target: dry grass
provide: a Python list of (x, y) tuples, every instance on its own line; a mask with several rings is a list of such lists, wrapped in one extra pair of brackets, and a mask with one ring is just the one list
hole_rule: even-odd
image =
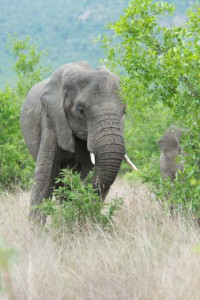
[(162, 300), (177, 299), (200, 299), (200, 235), (199, 228), (190, 222), (186, 223), (180, 218), (171, 218), (163, 214), (158, 203), (152, 200), (149, 192), (141, 185), (130, 185), (117, 181), (112, 188), (109, 197), (113, 197), (117, 194), (123, 197), (126, 206), (118, 212), (112, 232), (106, 232), (97, 227), (88, 226), (84, 234), (79, 232), (72, 234), (66, 234), (56, 239), (55, 233), (31, 226), (28, 220), (28, 204), (29, 194), (23, 193), (13, 196), (8, 194), (0, 198), (0, 235), (6, 247), (16, 249), (17, 256), (10, 272), (12, 288), (0, 295), (0, 299), (34, 300), (87, 299), (145, 299), (149, 300), (157, 299)]

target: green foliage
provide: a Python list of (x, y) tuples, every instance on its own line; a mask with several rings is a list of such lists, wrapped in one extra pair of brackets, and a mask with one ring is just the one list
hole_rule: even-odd
[(41, 58), (44, 54), (44, 51), (39, 52), (36, 45), (31, 45), (29, 37), (25, 37), (22, 41), (16, 37), (9, 36), (8, 43), (8, 47), (15, 58), (15, 63), (13, 69), (17, 75), (17, 87), (16, 91), (21, 99), (23, 99), (32, 86), (43, 79), (45, 74), (48, 70), (47, 68), (43, 68), (40, 64)]
[[(167, 195), (169, 201), (180, 208), (193, 211), (199, 216), (200, 186), (200, 88), (199, 64), (200, 45), (199, 41), (200, 29), (200, 8), (198, 2), (188, 12), (187, 22), (181, 26), (166, 27), (161, 25), (160, 20), (167, 14), (172, 14), (175, 9), (173, 5), (167, 3), (148, 0), (135, 0), (130, 3), (123, 16), (114, 24), (109, 24), (114, 33), (113, 38), (103, 37), (103, 42), (108, 54), (108, 59), (113, 68), (120, 67), (124, 72), (122, 79), (122, 93), (124, 100), (128, 104), (129, 118), (133, 123), (132, 127), (129, 120), (126, 135), (132, 136), (132, 143), (139, 151), (140, 158), (144, 166), (143, 170), (145, 179), (155, 183), (156, 187), (160, 186), (158, 196)], [(156, 149), (156, 141), (168, 126), (175, 122), (185, 130), (181, 142), (183, 150), (184, 168), (183, 172), (179, 172), (174, 183), (170, 184), (166, 182), (159, 184), (160, 180), (156, 174), (153, 175), (146, 160), (146, 156), (154, 160), (158, 153)], [(136, 149), (129, 155), (137, 158)], [(128, 140), (128, 149), (130, 149), (131, 140)]]
[(46, 216), (51, 215), (54, 226), (62, 230), (62, 228), (67, 226), (68, 229), (72, 230), (74, 225), (78, 224), (81, 228), (89, 221), (96, 224), (97, 223), (105, 227), (109, 226), (112, 222), (112, 218), (117, 209), (122, 205), (122, 199), (114, 199), (111, 203), (107, 204), (103, 203), (99, 195), (96, 193), (91, 184), (86, 185), (82, 182), (80, 178), (80, 174), (76, 173), (69, 169), (69, 170), (66, 169), (61, 172), (61, 178), (57, 179), (56, 183), (58, 186), (54, 191), (54, 195), (53, 199), (45, 199), (42, 204), (35, 208), (37, 209), (39, 208)]
[(154, 169), (158, 170), (159, 159), (158, 158), (159, 154), (159, 150), (157, 145), (157, 141), (159, 140), (160, 136), (171, 123), (173, 118), (173, 115), (170, 110), (165, 108), (162, 103), (155, 104), (153, 109), (149, 107), (145, 107), (138, 111), (137, 103), (128, 105), (127, 112), (125, 120), (125, 132), (126, 150), (128, 154), (140, 171), (141, 172), (133, 172), (127, 164), (122, 166), (122, 172), (125, 173), (125, 177), (129, 179), (135, 179), (140, 175), (147, 176), (144, 174), (151, 172), (152, 162), (151, 160), (153, 160), (155, 164), (153, 166)]
[(19, 106), (17, 97), (14, 90), (7, 86), (4, 91), (0, 91), (0, 185), (6, 187), (12, 184), (16, 184), (21, 176), (20, 171), (21, 173), (21, 167), (20, 165), (22, 162), (21, 158), (23, 158), (21, 155), (21, 145), (19, 142), (20, 137), (19, 124)]
[(37, 54), (36, 47), (29, 45), (28, 38), (24, 40), (10, 39), (9, 43), (11, 48), (11, 52), (15, 55), (16, 62), (13, 68), (18, 75), (17, 86), (14, 88), (8, 84), (3, 90), (0, 90), (0, 189), (14, 189), (16, 185), (20, 185), (22, 187), (27, 187), (30, 181), (30, 178), (33, 171), (33, 162), (27, 150), (22, 137), (19, 122), (20, 110), (25, 96), (32, 85), (42, 79), (44, 70), (39, 65), (41, 53)]

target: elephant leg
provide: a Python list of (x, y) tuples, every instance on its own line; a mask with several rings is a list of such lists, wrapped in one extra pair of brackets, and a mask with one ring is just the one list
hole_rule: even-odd
[(31, 196), (31, 202), (30, 200), (31, 207), (30, 218), (38, 220), (42, 225), (46, 222), (46, 217), (36, 207), (41, 204), (42, 200), (51, 196), (55, 182), (55, 177), (57, 177), (59, 173), (59, 165), (58, 158), (59, 158), (56, 138), (56, 134), (50, 130), (46, 130), (42, 139), (36, 163), (36, 167), (34, 177), (34, 183), (32, 187)]

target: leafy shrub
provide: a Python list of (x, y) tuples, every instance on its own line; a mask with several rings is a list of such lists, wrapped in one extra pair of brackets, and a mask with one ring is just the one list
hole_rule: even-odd
[(13, 65), (13, 71), (17, 74), (16, 85), (15, 89), (19, 99), (20, 104), (23, 100), (32, 86), (42, 80), (49, 68), (44, 68), (41, 64), (41, 59), (45, 52), (43, 51), (39, 51), (36, 45), (32, 45), (29, 36), (21, 40), (16, 37), (9, 36), (8, 43), (8, 48), (14, 57), (15, 61)]
[(0, 89), (0, 187), (9, 189), (15, 187), (15, 185), (27, 186), (27, 177), (32, 170), (33, 164), (23, 142), (19, 126), (19, 113), (20, 107), (19, 100), (16, 94), (15, 90), (8, 85), (2, 92)]
[(12, 52), (15, 56), (16, 62), (13, 68), (18, 76), (16, 87), (12, 87), (8, 84), (3, 90), (0, 90), (0, 189), (14, 189), (16, 185), (20, 185), (22, 187), (28, 187), (33, 170), (34, 163), (28, 152), (23, 140), (19, 123), (20, 109), (25, 96), (32, 85), (42, 79), (44, 71), (39, 65), (41, 53), (37, 54), (36, 47), (29, 44), (29, 39), (22, 40), (12, 39), (10, 37), (9, 44)]
[[(140, 157), (143, 161), (145, 173), (145, 179), (155, 184), (155, 192), (162, 198), (167, 194), (169, 201), (182, 210), (189, 210), (198, 215), (200, 214), (200, 135), (200, 115), (199, 111), (200, 103), (199, 53), (200, 49), (199, 37), (200, 31), (200, 7), (198, 3), (188, 10), (188, 18), (186, 23), (181, 26), (166, 27), (161, 25), (160, 20), (167, 14), (172, 14), (176, 8), (171, 4), (146, 0), (133, 0), (129, 5), (124, 14), (116, 23), (109, 26), (114, 32), (112, 38), (103, 37), (102, 41), (107, 52), (108, 60), (113, 68), (119, 67), (125, 73), (122, 77), (122, 95), (129, 108), (130, 119), (138, 121), (136, 125), (128, 128), (133, 140), (137, 138), (137, 128), (141, 128), (140, 136), (145, 142), (141, 144), (145, 147), (139, 151)], [(171, 184), (159, 180), (157, 174), (153, 175), (149, 168), (151, 164), (146, 163), (146, 154), (149, 154), (149, 161), (155, 157), (153, 153), (159, 153), (155, 149), (155, 136), (162, 135), (169, 123), (178, 125), (186, 131), (181, 143), (184, 153), (188, 153), (184, 158), (184, 172), (178, 172), (176, 180)], [(152, 119), (142, 117), (152, 115)], [(153, 146), (149, 145), (151, 140)], [(169, 114), (169, 120), (166, 119)], [(161, 109), (159, 112), (159, 104)]]
[(160, 102), (152, 108), (146, 108), (145, 111), (141, 111), (138, 115), (137, 107), (133, 104), (128, 106), (125, 122), (125, 136), (126, 150), (129, 156), (138, 168), (140, 172), (134, 172), (129, 169), (131, 168), (124, 164), (122, 167), (122, 171), (126, 178), (130, 179), (136, 179), (136, 176), (145, 176), (150, 172), (152, 172), (152, 167), (158, 171), (159, 167), (159, 149), (157, 143), (161, 135), (170, 124), (173, 120), (173, 116), (170, 110), (165, 108)]
[[(55, 188), (53, 195), (54, 195), (53, 199), (45, 199), (42, 204), (35, 208), (38, 209), (38, 208), (47, 216), (51, 216), (53, 224), (58, 228), (62, 228), (61, 229), (67, 225), (67, 228), (72, 229), (75, 224), (80, 225), (80, 227), (84, 226), (88, 220), (93, 223), (97, 223), (103, 225), (101, 226), (106, 227), (110, 225), (115, 212), (122, 204), (122, 199), (116, 199), (111, 202), (107, 204), (103, 202), (98, 194), (94, 190), (91, 184), (86, 185), (81, 181), (79, 172), (78, 174), (69, 169), (61, 171), (61, 178), (57, 179), (56, 184), (59, 184), (59, 187)], [(103, 213), (102, 210), (106, 210)]]

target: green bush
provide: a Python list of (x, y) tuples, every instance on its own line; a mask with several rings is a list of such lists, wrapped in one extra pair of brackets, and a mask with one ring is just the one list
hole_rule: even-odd
[[(168, 201), (182, 210), (191, 211), (196, 215), (200, 214), (200, 120), (200, 87), (199, 62), (200, 44), (199, 40), (200, 30), (200, 7), (197, 2), (188, 12), (187, 22), (181, 26), (166, 27), (161, 25), (160, 20), (173, 13), (175, 9), (172, 4), (147, 0), (133, 0), (118, 21), (108, 26), (114, 31), (113, 38), (102, 37), (102, 41), (107, 53), (107, 58), (112, 68), (123, 70), (122, 83), (122, 94), (124, 101), (128, 103), (129, 117), (133, 124), (126, 129), (126, 135), (132, 136), (132, 143), (135, 147), (133, 151), (133, 156), (138, 157), (143, 165), (141, 174), (147, 180), (155, 185), (155, 193), (162, 198), (167, 195)], [(156, 173), (151, 171), (150, 167), (158, 154), (156, 147), (156, 142), (170, 124), (175, 124), (183, 128), (184, 132), (181, 144), (184, 154), (184, 172), (178, 172), (176, 180), (169, 186), (169, 182), (162, 182)], [(149, 157), (149, 163), (145, 158)], [(139, 154), (137, 155), (137, 146)]]
[(41, 59), (45, 52), (43, 51), (39, 51), (36, 45), (31, 44), (29, 36), (21, 40), (16, 37), (9, 36), (8, 41), (8, 48), (11, 53), (14, 57), (13, 70), (17, 76), (16, 81), (16, 86), (15, 90), (19, 98), (19, 102), (22, 103), (28, 92), (32, 86), (42, 80), (49, 69), (50, 68), (44, 68), (41, 64)]
[(19, 126), (19, 117), (20, 105), (18, 97), (15, 90), (8, 85), (3, 91), (0, 90), (0, 188), (8, 189), (10, 188), (14, 189), (16, 185), (27, 186), (27, 179), (32, 171), (33, 164), (31, 160), (24, 144), (22, 138)]
[(111, 202), (107, 204), (102, 201), (100, 197), (93, 189), (91, 184), (86, 185), (82, 182), (80, 178), (80, 174), (76, 173), (71, 170), (66, 169), (61, 172), (61, 178), (57, 179), (56, 184), (60, 186), (55, 189), (53, 195), (53, 199), (45, 199), (42, 204), (35, 208), (38, 209), (46, 216), (51, 216), (53, 225), (60, 229), (67, 227), (68, 229), (72, 230), (75, 224), (76, 224), (82, 228), (88, 221), (95, 224), (101, 224), (104, 228), (108, 226), (112, 223), (112, 219), (116, 211), (122, 204), (122, 199), (116, 199)]
[[(140, 111), (138, 114), (137, 107), (133, 104), (132, 106), (129, 103), (125, 120), (125, 135), (126, 151), (131, 159), (138, 168), (140, 172), (134, 172), (129, 169), (131, 168), (124, 164), (122, 167), (122, 171), (126, 178), (133, 179), (137, 176), (142, 176), (151, 172), (152, 160), (155, 164), (154, 169), (158, 170), (159, 164), (159, 149), (157, 143), (161, 135), (170, 124), (173, 120), (173, 116), (170, 110), (165, 108), (161, 103), (157, 103), (152, 110), (152, 108), (146, 108), (145, 111)], [(157, 157), (155, 160), (155, 156)]]
[(19, 123), (19, 119), (21, 106), (27, 93), (33, 84), (41, 80), (44, 75), (44, 69), (39, 66), (41, 54), (36, 52), (36, 47), (29, 44), (29, 39), (21, 40), (14, 39), (9, 39), (10, 50), (14, 55), (16, 61), (13, 68), (18, 77), (15, 87), (11, 87), (8, 83), (3, 90), (0, 90), (0, 189), (9, 189), (13, 190), (17, 185), (24, 188), (29, 186), (30, 181), (33, 171), (34, 164), (28, 152), (23, 140)]

